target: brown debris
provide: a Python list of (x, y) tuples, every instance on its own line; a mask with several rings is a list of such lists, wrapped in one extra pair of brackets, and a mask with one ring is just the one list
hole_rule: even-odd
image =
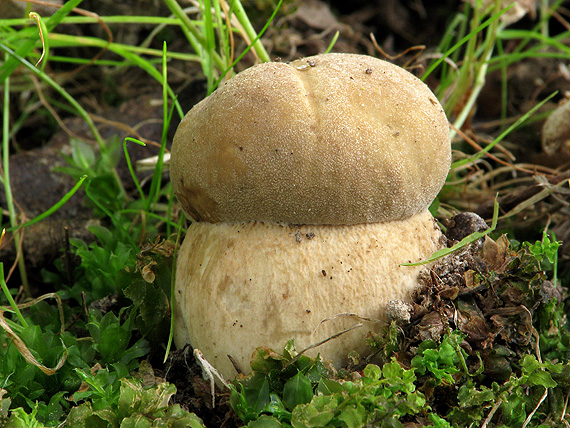
[[(533, 326), (535, 311), (543, 304), (555, 297), (559, 303), (564, 297), (563, 290), (549, 282), (533, 257), (523, 248), (515, 252), (506, 236), (501, 236), (495, 240), (485, 237), (438, 261), (422, 279), (423, 286), (415, 297), (410, 324), (399, 326), (403, 331), (401, 351), (397, 353), (398, 360), (403, 362), (412, 360), (416, 348), (422, 341), (430, 339), (439, 342), (444, 335), (458, 329), (466, 335), (461, 347), (469, 354), (468, 364), (470, 372), (475, 373), (483, 361), (483, 375), (498, 381), (505, 380), (510, 376), (522, 354), (537, 352), (537, 333)], [(457, 241), (450, 240), (449, 246)]]

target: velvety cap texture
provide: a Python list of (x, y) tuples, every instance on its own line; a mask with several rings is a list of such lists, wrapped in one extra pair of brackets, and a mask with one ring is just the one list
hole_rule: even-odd
[(184, 209), (194, 220), (212, 222), (234, 222), (257, 221), (297, 224), (360, 224), (405, 219), (426, 209), (443, 186), (451, 161), (451, 151), (447, 118), (438, 100), (424, 83), (402, 68), (372, 57), (352, 54), (326, 54), (305, 58), (289, 63), (265, 63), (250, 68), (235, 76), (190, 110), (179, 126), (172, 145), (171, 179), (176, 194)]

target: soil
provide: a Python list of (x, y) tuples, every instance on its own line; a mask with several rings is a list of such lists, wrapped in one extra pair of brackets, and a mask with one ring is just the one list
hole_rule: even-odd
[[(340, 34), (332, 51), (369, 54), (407, 66), (419, 74), (436, 49), (451, 18), (465, 6), (465, 2), (448, 0), (433, 2), (394, 0), (378, 2), (360, 0), (354, 1), (288, 0), (262, 39), (272, 58), (287, 61), (325, 51), (337, 30)], [(565, 145), (570, 138), (562, 136), (545, 150), (541, 142), (541, 131), (546, 117), (542, 117), (509, 135), (501, 145), (526, 171), (507, 170), (489, 178), (484, 174), (498, 164), (492, 159), (472, 172), (482, 184), (475, 189), (466, 185), (460, 194), (443, 194), (448, 217), (440, 219), (449, 226), (448, 237), (451, 242), (458, 241), (470, 230), (481, 228), (491, 218), (494, 199), (498, 189), (501, 214), (523, 207), (505, 222), (507, 230), (520, 240), (540, 240), (545, 224), (564, 243), (559, 252), (559, 277), (570, 278), (570, 219), (568, 186), (570, 153)], [(462, 302), (465, 318), (459, 321), (468, 335), (464, 346), (481, 351), (484, 359), (493, 360), (492, 342), (499, 339), (505, 342), (526, 340), (525, 317), (515, 309), (521, 303), (512, 290), (506, 290), (500, 307), (488, 288), (477, 289), (476, 295), (466, 271), (486, 272), (503, 268), (511, 256), (502, 241), (481, 240), (432, 270), (416, 300), (410, 323), (405, 329), (410, 346), (422, 339), (440, 337), (444, 321), (456, 319), (449, 312), (449, 301)], [(60, 79), (78, 101), (93, 115), (104, 138), (132, 136), (149, 142), (146, 148), (129, 146), (132, 161), (156, 154), (161, 137), (162, 97), (160, 84), (138, 69), (118, 70), (101, 67), (73, 69), (55, 67), (49, 72)], [(32, 218), (53, 205), (76, 183), (75, 179), (53, 169), (66, 164), (64, 154), (69, 154), (72, 140), (78, 138), (93, 146), (92, 137), (83, 121), (59, 109), (60, 124), (41, 106), (26, 117), (13, 138), (13, 153), (10, 159), (13, 193), (23, 216)], [(551, 111), (570, 93), (570, 73), (564, 61), (527, 59), (512, 65), (507, 69), (508, 95), (506, 121), (518, 117), (554, 91), (559, 93), (541, 108), (540, 112)], [(207, 426), (239, 426), (228, 405), (228, 394), (217, 393), (215, 409), (211, 405), (210, 388), (188, 349), (173, 351), (166, 366), (158, 358), (150, 358), (156, 373), (177, 385), (176, 401), (203, 418)], [(79, 193), (48, 220), (26, 231), (23, 246), (29, 269), (34, 273), (54, 263), (70, 237), (91, 240), (84, 226), (98, 221), (84, 202), (83, 194)], [(499, 70), (490, 74), (463, 133), (483, 146), (501, 132), (501, 75)], [(169, 65), (169, 80), (184, 108), (188, 109), (206, 95), (205, 83), (199, 64), (173, 61)], [(165, 15), (165, 9), (159, 1), (149, 2), (140, 10), (137, 2), (99, 1), (84, 1), (81, 7), (101, 15), (140, 14)], [(151, 31), (146, 26), (129, 26), (129, 31), (111, 27), (116, 42), (139, 44)], [(272, 10), (271, 1), (246, 2), (256, 28), (260, 29)], [(17, 252), (9, 235), (0, 250), (0, 258), (7, 264), (13, 263)], [(95, 26), (68, 26), (69, 33), (101, 36), (102, 28)], [(118, 170), (127, 191), (134, 196), (135, 191), (124, 158)], [(187, 51), (185, 38), (179, 34), (170, 34), (169, 50)], [(537, 18), (531, 12), (514, 24), (514, 28), (528, 29), (534, 27)], [(11, 117), (20, 117), (27, 105), (13, 93)], [(238, 66), (238, 71), (253, 64), (254, 58), (248, 54)], [(44, 287), (40, 275), (31, 275), (34, 290)], [(73, 55), (89, 58), (99, 53), (90, 48)], [(563, 293), (555, 287), (548, 290), (547, 283), (542, 294)], [(454, 217), (459, 212), (473, 212), (480, 216)], [(502, 184), (516, 177), (525, 178), (515, 185)], [(514, 40), (505, 44), (505, 51), (517, 48)], [(553, 35), (564, 28), (555, 23), (551, 29)], [(9, 284), (17, 288), (19, 280), (15, 274)], [(420, 51), (405, 51), (420, 44), (426, 47)], [(4, 192), (0, 192), (0, 204), (5, 210)], [(498, 361), (497, 376), (505, 376)], [(470, 150), (462, 142), (455, 147)], [(47, 89), (43, 88), (48, 96), (58, 98)], [(171, 127), (171, 135), (177, 127), (176, 120)], [(432, 79), (426, 83), (436, 86), (438, 82)], [(405, 363), (407, 356), (403, 354), (398, 357)], [(156, 40), (154, 48), (163, 49)], [(378, 46), (370, 38), (373, 33)]]

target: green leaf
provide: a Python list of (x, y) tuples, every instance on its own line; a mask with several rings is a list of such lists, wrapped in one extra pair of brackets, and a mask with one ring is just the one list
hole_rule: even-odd
[(251, 369), (255, 372), (264, 373), (268, 373), (274, 370), (280, 370), (283, 366), (283, 356), (279, 355), (274, 351), (268, 348), (264, 347), (258, 347), (254, 352), (250, 363)]
[(165, 420), (169, 422), (172, 428), (203, 428), (205, 427), (202, 420), (195, 414), (187, 411), (181, 408), (179, 404), (176, 404), (169, 406), (164, 415), (161, 419)]
[(452, 428), (452, 425), (444, 419), (440, 417), (436, 414), (430, 413), (428, 417), (433, 424), (433, 428)]
[(69, 413), (66, 419), (66, 425), (79, 428), (85, 427), (85, 422), (88, 417), (93, 414), (93, 410), (90, 402), (86, 402), (78, 406), (73, 407)]
[(266, 413), (270, 414), (274, 416), (281, 421), (285, 420), (290, 421), (291, 417), (291, 413), (286, 409), (280, 397), (274, 393), (270, 393), (270, 401), (261, 411), (261, 413)]
[(317, 395), (319, 396), (314, 396), (311, 402), (307, 404), (303, 404), (296, 406), (293, 410), (291, 423), (294, 428), (310, 428), (325, 427), (333, 420), (338, 404), (337, 398), (333, 396), (329, 396)]
[(522, 426), (526, 418), (525, 406), (525, 401), (524, 397), (521, 397), (511, 393), (508, 400), (506, 400), (501, 403), (501, 407), (503, 415), (503, 421), (505, 425), (514, 427), (517, 426)]
[(138, 387), (130, 380), (125, 379), (121, 379), (120, 394), (118, 402), (118, 414), (120, 418), (125, 418), (131, 415), (134, 411), (138, 411), (140, 404), (142, 396), (142, 388)]
[(124, 295), (133, 301), (139, 310), (139, 316), (147, 332), (151, 328), (158, 325), (164, 319), (169, 315), (169, 301), (167, 296), (163, 290), (156, 283), (148, 283), (141, 278), (132, 282), (124, 291)]
[(457, 396), (459, 401), (460, 407), (479, 407), (486, 403), (492, 402), (498, 399), (497, 398), (493, 390), (489, 389), (484, 386), (480, 387), (483, 389), (479, 390), (471, 385), (464, 384), (460, 388)]
[(358, 428), (364, 426), (367, 414), (366, 410), (363, 405), (359, 402), (355, 402), (352, 406), (347, 406), (342, 409), (338, 419), (344, 422), (348, 428)]
[(557, 386), (557, 382), (553, 380), (551, 374), (546, 371), (542, 370), (538, 370), (528, 376), (527, 383), (530, 386), (542, 386), (546, 388), (553, 388)]
[(453, 375), (459, 372), (459, 369), (455, 366), (460, 363), (459, 352), (464, 352), (457, 344), (464, 338), (461, 333), (457, 334), (453, 333), (449, 335), (445, 335), (439, 347), (435, 347), (435, 342), (431, 341), (426, 341), (418, 347), (418, 354), (412, 359), (411, 366), (416, 369), (418, 373), (424, 375), (428, 370), (438, 382), (444, 381), (450, 384), (455, 383)]
[[(136, 384), (142, 391), (142, 396), (140, 406), (141, 411), (149, 415), (156, 413), (166, 408), (172, 396), (176, 393), (176, 386), (165, 381), (150, 388), (143, 388), (138, 380)], [(127, 383), (131, 383), (135, 380), (125, 380), (127, 379), (121, 381)]]
[(120, 428), (151, 428), (153, 425), (151, 420), (147, 417), (138, 413), (137, 415), (127, 418), (123, 419), (120, 425)]
[(244, 381), (239, 384), (240, 392), (234, 385), (230, 385), (230, 404), (233, 409), (241, 420), (245, 423), (256, 419), (263, 410), (271, 401), (269, 390), (269, 383), (265, 375), (256, 372), (252, 377)]
[(36, 420), (36, 409), (33, 410), (31, 414), (26, 413), (26, 411), (22, 408), (11, 409), (11, 414), (6, 426), (10, 428), (42, 428), (43, 424)]
[(526, 354), (522, 359), (521, 362), (521, 366), (523, 373), (523, 375), (528, 375), (534, 372), (540, 368), (540, 364), (536, 357), (534, 355), (530, 355)]
[(119, 319), (112, 312), (108, 312), (98, 323), (93, 321), (88, 324), (89, 331), (95, 340), (95, 346), (97, 350), (101, 355), (102, 360), (107, 363), (111, 363), (117, 361), (127, 348), (131, 335), (130, 330), (120, 323)]
[(95, 411), (93, 410), (91, 402), (87, 402), (72, 408), (66, 420), (66, 426), (77, 428), (106, 428), (113, 427), (111, 428), (119, 427), (119, 421), (115, 413), (110, 409), (102, 409)]
[(292, 339), (288, 341), (284, 347), (283, 355), (286, 359), (288, 361), (292, 360), (298, 354), (295, 346), (294, 339)]
[(364, 376), (371, 379), (371, 380), (375, 381), (379, 380), (382, 376), (382, 369), (376, 365), (372, 364), (370, 364), (365, 367), (364, 372)]
[(283, 391), (283, 403), (288, 410), (293, 410), (297, 405), (309, 403), (313, 396), (313, 392), (311, 383), (307, 377), (301, 372), (299, 372), (285, 383)]
[(269, 383), (267, 379), (263, 377), (261, 377), (258, 382), (253, 383), (249, 385), (248, 384), (248, 388), (244, 389), (245, 396), (249, 405), (259, 413), (270, 401), (269, 387)]
[(279, 420), (271, 416), (266, 415), (262, 415), (255, 421), (250, 422), (247, 426), (249, 428), (282, 428), (283, 426)]
[(383, 418), (381, 424), (381, 428), (405, 428), (403, 424), (397, 419), (393, 417), (385, 417), (387, 418)]
[(329, 379), (325, 378), (321, 378), (316, 388), (316, 392), (325, 395), (330, 395), (341, 392), (344, 390), (342, 386), (339, 382)]

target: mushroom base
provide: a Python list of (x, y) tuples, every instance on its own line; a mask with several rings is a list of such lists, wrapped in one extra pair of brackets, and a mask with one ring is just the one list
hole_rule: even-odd
[[(348, 351), (367, 352), (365, 339), (370, 331), (379, 332), (386, 320), (385, 309), (388, 302), (395, 299), (409, 300), (413, 291), (418, 287), (418, 276), (423, 267), (398, 266), (402, 263), (421, 261), (443, 246), (442, 234), (428, 210), (403, 221), (345, 226), (284, 225), (257, 223), (233, 224), (192, 223), (178, 254), (175, 294), (176, 298), (174, 336), (176, 346), (181, 347), (188, 343), (202, 351), (206, 359), (227, 379), (235, 378), (236, 372), (227, 355), (231, 355), (244, 374), (250, 371), (250, 359), (256, 347), (265, 346), (280, 352), (288, 340), (295, 339), (296, 349), (301, 350), (362, 321), (362, 326), (309, 351), (309, 355), (320, 354), (338, 367), (346, 363)], [(378, 321), (365, 321), (355, 315)]]

